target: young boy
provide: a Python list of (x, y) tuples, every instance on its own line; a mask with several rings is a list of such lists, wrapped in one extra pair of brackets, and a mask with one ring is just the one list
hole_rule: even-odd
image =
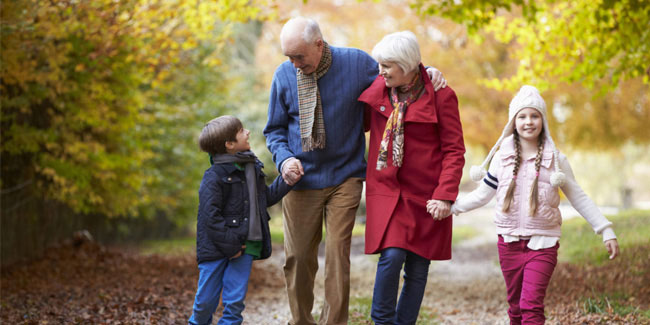
[(278, 202), (291, 188), (278, 176), (270, 187), (266, 186), (261, 163), (250, 149), (249, 138), (250, 130), (244, 129), (240, 120), (232, 116), (222, 116), (212, 120), (205, 125), (199, 137), (199, 148), (211, 155), (212, 166), (206, 170), (199, 189), (199, 202), (197, 232), (197, 260), (200, 273), (190, 324), (210, 324), (219, 302), (219, 297), (223, 289), (222, 299), (224, 307), (223, 316), (217, 324), (241, 324), (243, 320), (242, 313), (253, 259), (267, 259), (271, 253), (270, 233), (268, 223), (269, 217), (266, 208)]

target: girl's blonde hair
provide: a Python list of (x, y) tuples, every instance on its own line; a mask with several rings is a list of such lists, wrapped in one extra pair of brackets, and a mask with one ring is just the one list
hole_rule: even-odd
[[(506, 192), (502, 209), (503, 212), (508, 212), (514, 199), (514, 191), (516, 184), (516, 179), (519, 169), (521, 161), (521, 145), (518, 133), (514, 129), (513, 137), (515, 148), (515, 163), (513, 171), (513, 177)], [(538, 149), (535, 161), (535, 167), (536, 175), (533, 182), (529, 200), (530, 215), (533, 216), (538, 206), (538, 185), (539, 171), (541, 167), (541, 163), (544, 146), (544, 131), (543, 129), (538, 138)]]

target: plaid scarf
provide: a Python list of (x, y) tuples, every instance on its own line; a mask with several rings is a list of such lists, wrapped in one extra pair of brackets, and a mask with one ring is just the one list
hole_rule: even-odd
[(326, 141), (324, 121), (321, 98), (317, 82), (328, 70), (332, 62), (331, 50), (325, 41), (320, 62), (315, 72), (308, 75), (303, 74), (301, 70), (297, 69), (297, 80), (300, 130), (303, 153), (317, 149), (324, 149)]
[(424, 83), (420, 77), (419, 71), (412, 81), (405, 88), (404, 93), (407, 93), (407, 97), (404, 101), (399, 101), (398, 92), (397, 87), (391, 88), (391, 103), (394, 108), (389, 117), (386, 125), (380, 145), (376, 169), (381, 170), (387, 167), (388, 147), (389, 142), (392, 135), (393, 143), (392, 149), (393, 161), (393, 166), (401, 167), (403, 158), (404, 132), (404, 117), (407, 106), (416, 101), (424, 87)]

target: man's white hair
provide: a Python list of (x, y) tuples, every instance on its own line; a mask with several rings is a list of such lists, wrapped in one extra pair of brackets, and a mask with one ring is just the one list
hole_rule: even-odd
[(386, 35), (380, 42), (375, 45), (372, 52), (372, 57), (379, 62), (395, 62), (406, 74), (416, 70), (421, 60), (421, 56), (418, 42), (415, 35), (409, 31), (403, 31)]
[(281, 40), (287, 37), (287, 33), (295, 32), (295, 28), (303, 27), (301, 36), (305, 42), (310, 44), (322, 39), (322, 34), (318, 24), (315, 20), (299, 16), (300, 17), (295, 17), (286, 22), (282, 29), (280, 36)]

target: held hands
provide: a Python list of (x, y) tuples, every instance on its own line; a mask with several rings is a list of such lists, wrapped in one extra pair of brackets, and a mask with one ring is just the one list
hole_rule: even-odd
[(610, 239), (605, 242), (605, 245), (610, 255), (609, 258), (611, 260), (615, 259), (619, 254), (619, 246), (617, 240), (618, 239)]
[(282, 177), (285, 182), (286, 183), (291, 186), (295, 185), (301, 178), (304, 174), (303, 167), (299, 159), (293, 158), (288, 158), (286, 162), (282, 166)]
[(427, 212), (431, 214), (434, 220), (442, 220), (450, 215), (451, 206), (451, 202), (447, 201), (439, 200), (428, 200), (427, 203)]
[(432, 83), (435, 91), (437, 91), (442, 88), (444, 88), (447, 86), (447, 82), (440, 71), (437, 69), (433, 67), (427, 67), (426, 71), (431, 80)]

